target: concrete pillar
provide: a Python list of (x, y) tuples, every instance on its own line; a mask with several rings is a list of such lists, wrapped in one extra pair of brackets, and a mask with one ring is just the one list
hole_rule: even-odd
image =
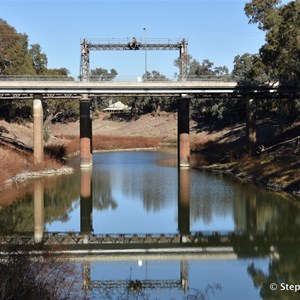
[(92, 166), (92, 127), (91, 108), (91, 104), (90, 100), (87, 95), (83, 95), (82, 99), (80, 101), (80, 167), (83, 168), (88, 168)]
[(184, 168), (178, 170), (178, 227), (182, 243), (188, 242), (188, 236), (190, 233), (190, 173), (189, 169), (184, 169)]
[(256, 155), (257, 146), (256, 127), (256, 100), (248, 96), (246, 99), (246, 113), (247, 117), (246, 128), (246, 133), (247, 143), (248, 153), (251, 155)]
[(33, 130), (33, 139), (34, 161), (34, 165), (42, 163), (44, 159), (43, 138), (43, 115), (42, 98), (43, 100), (42, 94), (34, 94), (33, 103), (33, 115), (34, 119)]
[(91, 267), (90, 262), (86, 262), (88, 261), (82, 263), (82, 278), (83, 284), (82, 288), (85, 293), (91, 290)]
[(185, 294), (187, 292), (189, 287), (188, 286), (188, 261), (186, 260), (181, 260), (180, 263), (180, 273), (181, 283), (181, 287)]
[(90, 168), (81, 169), (80, 195), (80, 230), (82, 234), (89, 234), (93, 231), (92, 224), (92, 212), (93, 208), (92, 191), (92, 169)]
[(178, 140), (177, 144), (178, 150), (178, 166), (181, 168), (189, 168), (190, 164), (190, 151), (189, 130), (189, 99), (186, 97), (181, 97), (178, 101)]
[(44, 228), (44, 184), (42, 180), (35, 180), (34, 183), (34, 239), (35, 243), (39, 243), (41, 242), (43, 238)]

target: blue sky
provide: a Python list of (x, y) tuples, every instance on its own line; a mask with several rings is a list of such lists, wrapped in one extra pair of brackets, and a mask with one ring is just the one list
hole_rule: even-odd
[[(0, 18), (4, 19), (18, 31), (28, 35), (30, 44), (39, 43), (47, 55), (49, 68), (67, 68), (74, 77), (79, 76), (80, 62), (80, 42), (81, 38), (107, 39), (112, 38), (131, 39), (134, 35), (138, 40), (145, 37), (145, 32), (142, 28), (146, 28), (147, 39), (155, 39), (166, 38), (178, 40), (182, 38), (188, 39), (188, 53), (201, 62), (205, 58), (213, 62), (216, 67), (226, 65), (231, 71), (235, 55), (243, 55), (245, 52), (256, 53), (264, 42), (264, 33), (257, 29), (256, 25), (249, 24), (244, 12), (244, 7), (248, 0), (104, 0), (0, 0)], [(145, 53), (141, 51), (92, 51), (90, 57), (91, 68), (101, 67), (108, 69), (115, 68), (118, 72), (120, 77), (141, 77), (145, 70)], [(170, 78), (178, 71), (173, 64), (178, 55), (177, 51), (147, 51), (147, 71), (156, 70)]]

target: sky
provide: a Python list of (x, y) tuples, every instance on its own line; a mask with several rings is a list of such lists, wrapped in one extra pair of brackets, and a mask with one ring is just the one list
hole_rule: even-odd
[[(83, 38), (105, 41), (116, 39), (131, 40), (134, 36), (138, 41), (142, 39), (151, 40), (167, 39), (178, 41), (184, 38), (188, 40), (188, 53), (200, 62), (207, 58), (216, 66), (226, 66), (232, 71), (234, 57), (248, 52), (252, 54), (257, 53), (264, 42), (265, 33), (258, 29), (256, 24), (248, 24), (248, 19), (244, 12), (244, 6), (249, 0), (108, 0), (0, 0), (0, 18), (4, 19), (20, 33), (28, 34), (30, 44), (39, 43), (48, 58), (48, 68), (67, 68), (73, 77), (77, 78), (80, 71), (80, 43)], [(90, 51), (90, 68), (117, 69), (119, 79), (126, 78), (139, 77), (144, 74), (145, 68), (149, 71), (155, 70), (171, 79), (178, 70), (174, 65), (174, 61), (180, 54), (176, 51), (146, 51), (147, 63), (145, 63), (145, 51)]]

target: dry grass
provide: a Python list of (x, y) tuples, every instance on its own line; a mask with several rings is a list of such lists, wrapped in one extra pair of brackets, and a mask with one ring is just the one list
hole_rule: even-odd
[(246, 157), (239, 161), (236, 165), (236, 167), (246, 173), (253, 175), (261, 181), (266, 183), (269, 185), (275, 185), (281, 187), (286, 188), (290, 186), (295, 185), (299, 186), (299, 167), (297, 163), (293, 163), (281, 160), (273, 156), (261, 156), (260, 158), (256, 158)]
[(39, 165), (34, 165), (33, 160), (33, 155), (24, 153), (18, 152), (8, 147), (0, 147), (0, 160), (2, 164), (0, 171), (0, 185), (4, 183), (5, 181), (19, 173), (23, 172), (27, 172), (36, 171), (47, 169), (56, 169), (62, 166), (59, 162), (54, 159), (49, 157), (50, 156), (45, 156), (45, 159), (43, 163)]
[[(146, 148), (153, 147), (159, 147), (161, 144), (161, 139), (156, 137), (139, 137), (131, 136), (133, 137), (125, 136), (127, 137), (117, 136), (105, 136), (95, 135), (92, 140), (92, 144), (93, 150), (101, 150), (124, 149)], [(79, 151), (80, 145), (80, 141), (78, 136), (73, 136), (61, 136), (62, 139), (69, 140), (69, 143), (66, 144), (66, 154), (70, 154)]]

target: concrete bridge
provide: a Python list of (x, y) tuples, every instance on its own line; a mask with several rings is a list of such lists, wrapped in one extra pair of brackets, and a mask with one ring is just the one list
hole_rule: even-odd
[(190, 150), (189, 137), (189, 103), (191, 98), (196, 97), (214, 98), (217, 97), (232, 97), (246, 100), (247, 118), (247, 136), (249, 143), (249, 149), (254, 153), (256, 146), (255, 111), (255, 99), (261, 97), (265, 98), (270, 97), (272, 98), (299, 94), (299, 88), (292, 86), (249, 86), (245, 85), (241, 86), (236, 82), (215, 79), (211, 80), (180, 81), (148, 82), (112, 82), (102, 81), (98, 82), (76, 81), (36, 81), (4, 80), (0, 80), (0, 100), (19, 99), (33, 99), (34, 131), (34, 160), (37, 165), (43, 161), (43, 99), (56, 98), (60, 99), (65, 98), (76, 99), (80, 101), (80, 149), (81, 167), (90, 167), (92, 164), (92, 139), (91, 102), (90, 97), (95, 95), (108, 96), (116, 96), (120, 95), (135, 96), (174, 96), (178, 98), (178, 167), (189, 167)]

